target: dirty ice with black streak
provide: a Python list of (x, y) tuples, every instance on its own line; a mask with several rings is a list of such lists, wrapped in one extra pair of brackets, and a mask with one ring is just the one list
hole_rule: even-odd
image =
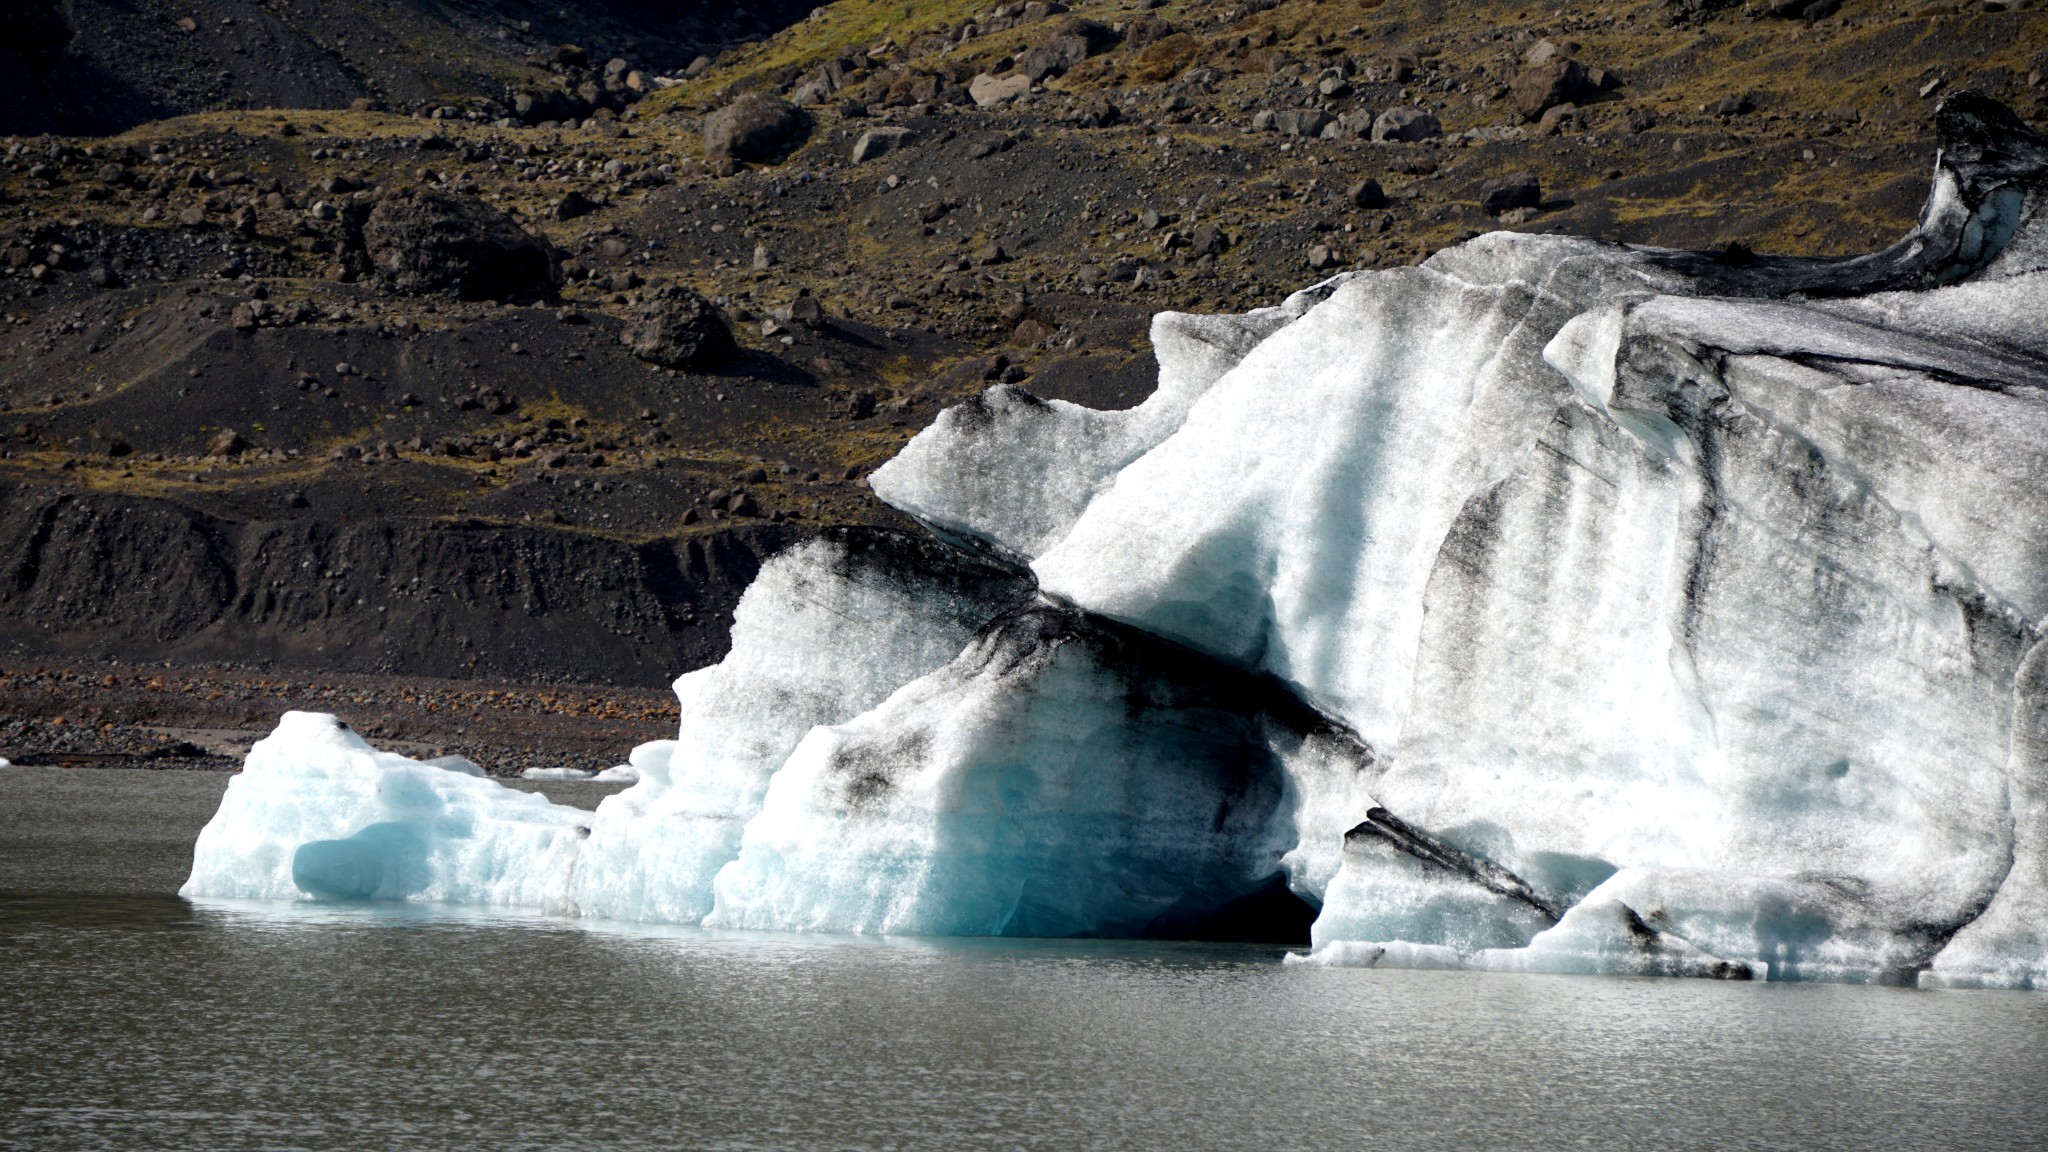
[(943, 415), (872, 478), (875, 493), (929, 527), (928, 537), (853, 530), (812, 540), (770, 562), (738, 608), (729, 658), (678, 680), (679, 737), (633, 751), (638, 783), (587, 814), (480, 778), (378, 752), (331, 717), (293, 712), (256, 748), (199, 842), (186, 896), (441, 901), (715, 927), (873, 933), (1242, 937), (1308, 931), (1307, 962), (2048, 988), (2048, 384), (2048, 144), (2002, 107), (1968, 92), (1942, 106), (1933, 189), (1918, 227), (1887, 251), (1843, 261), (1693, 253), (1497, 232), (1405, 269), (1344, 274), (1248, 316), (1158, 315), (1159, 389), (1137, 409), (1099, 412), (1002, 386)]

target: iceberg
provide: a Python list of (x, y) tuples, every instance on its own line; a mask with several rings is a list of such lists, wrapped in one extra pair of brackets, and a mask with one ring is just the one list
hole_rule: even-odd
[(633, 750), (634, 784), (587, 814), (370, 749), (329, 719), (292, 714), (257, 748), (201, 839), (188, 896), (446, 900), (729, 928), (891, 933), (1305, 938), (1307, 963), (2048, 988), (2048, 140), (1978, 93), (1958, 93), (1938, 108), (1933, 188), (1916, 228), (1884, 252), (1837, 260), (1663, 250), (1565, 237), (1492, 233), (1403, 269), (1343, 274), (1244, 317), (1158, 316), (1159, 390), (1137, 409), (1102, 413), (1002, 385), (944, 414), (871, 478), (876, 493), (930, 530), (830, 532), (769, 561), (736, 610), (730, 655), (677, 681), (679, 737)]

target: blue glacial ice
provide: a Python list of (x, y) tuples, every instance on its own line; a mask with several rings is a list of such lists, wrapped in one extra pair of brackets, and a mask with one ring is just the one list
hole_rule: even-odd
[(255, 751), (198, 844), (188, 896), (452, 901), (714, 927), (943, 934), (1218, 935), (1312, 917), (1306, 963), (2048, 988), (2048, 177), (2048, 145), (2002, 108), (1966, 92), (1943, 104), (1933, 191), (1918, 227), (1891, 249), (1847, 261), (1695, 254), (1551, 236), (1484, 235), (1411, 268), (1343, 275), (1243, 318), (1161, 314), (1153, 328), (1161, 385), (1138, 409), (1101, 413), (1002, 386), (943, 415), (872, 478), (876, 494), (925, 523), (929, 536), (850, 530), (820, 536), (768, 562), (736, 612), (730, 656), (678, 680), (679, 737), (633, 751), (634, 786), (584, 814), (455, 771), (376, 753), (330, 718), (291, 713)]

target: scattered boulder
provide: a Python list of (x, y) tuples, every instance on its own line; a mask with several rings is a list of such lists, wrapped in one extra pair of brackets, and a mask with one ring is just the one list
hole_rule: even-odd
[(1370, 138), (1375, 141), (1419, 142), (1442, 136), (1441, 124), (1436, 117), (1420, 108), (1400, 106), (1384, 111), (1374, 120)]
[(1190, 254), (1197, 257), (1221, 255), (1229, 249), (1229, 240), (1226, 234), (1212, 223), (1197, 224), (1191, 231), (1188, 247)]
[(246, 332), (253, 331), (270, 318), (275, 310), (267, 301), (258, 299), (244, 301), (236, 306), (231, 315), (231, 324), (236, 330)]
[(899, 126), (885, 126), (871, 129), (863, 133), (854, 146), (851, 155), (852, 162), (857, 164), (863, 163), (914, 143), (917, 138), (916, 132), (910, 128)]
[(993, 107), (1010, 101), (1029, 93), (1031, 85), (1031, 79), (1020, 72), (1013, 72), (1000, 77), (984, 73), (975, 76), (969, 86), (969, 95), (979, 107)]
[(1287, 109), (1274, 111), (1272, 123), (1274, 129), (1284, 136), (1315, 138), (1321, 135), (1325, 127), (1333, 122), (1333, 116), (1319, 109)]
[(655, 290), (636, 307), (621, 335), (621, 342), (639, 358), (672, 370), (692, 370), (713, 367), (737, 349), (725, 317), (719, 309), (690, 288), (671, 285)]
[(207, 456), (217, 458), (226, 458), (235, 456), (248, 449), (251, 445), (234, 429), (223, 429), (209, 441), (206, 451)]
[(558, 221), (567, 221), (576, 219), (597, 211), (600, 205), (579, 190), (571, 190), (554, 204), (553, 213)]
[(1366, 178), (1352, 185), (1346, 192), (1346, 202), (1355, 208), (1365, 210), (1383, 208), (1388, 204), (1383, 188), (1376, 179)]
[[(1524, 63), (1530, 67), (1537, 67), (1559, 60), (1568, 60), (1576, 54), (1580, 46), (1575, 42), (1568, 40), (1560, 42), (1547, 39), (1540, 40), (1524, 54)], [(1809, 0), (1798, 0), (1803, 3)]]
[(1026, 318), (1016, 325), (1011, 334), (1011, 339), (1014, 344), (1024, 347), (1030, 347), (1051, 339), (1056, 334), (1055, 330), (1043, 322), (1033, 318)]
[(1516, 76), (1510, 84), (1510, 95), (1516, 107), (1527, 120), (1536, 120), (1547, 110), (1556, 105), (1581, 101), (1597, 91), (1584, 67), (1576, 61), (1568, 59), (1552, 59), (1545, 63), (1528, 68)]
[(1538, 124), (1538, 134), (1547, 136), (1569, 131), (1582, 131), (1585, 127), (1585, 118), (1575, 104), (1567, 103), (1554, 106), (1544, 112)]
[(1057, 34), (1024, 51), (1016, 60), (1016, 68), (1034, 82), (1060, 75), (1091, 57), (1114, 47), (1120, 39), (1109, 27), (1092, 20), (1077, 20), (1070, 23)]
[(714, 163), (729, 161), (770, 159), (807, 128), (809, 122), (802, 111), (778, 97), (761, 93), (749, 93), (705, 118), (703, 129), (706, 158)]
[(1364, 61), (1356, 71), (1356, 78), (1372, 83), (1407, 83), (1413, 79), (1417, 66), (1416, 60), (1408, 54), (1396, 51), (1387, 51)]
[(1121, 108), (1104, 94), (1096, 93), (1082, 98), (1069, 116), (1069, 121), (1077, 126), (1085, 128), (1099, 128), (1112, 126), (1122, 118)]
[(1355, 139), (1369, 135), (1375, 118), (1369, 110), (1355, 109), (1339, 113), (1335, 120), (1324, 128), (1321, 134), (1324, 139)]
[(1538, 176), (1533, 172), (1524, 171), (1488, 183), (1481, 189), (1481, 209), (1491, 216), (1498, 217), (1512, 210), (1541, 207), (1542, 191)]
[(1016, 60), (1016, 71), (1034, 83), (1058, 76), (1087, 58), (1086, 43), (1077, 37), (1061, 37), (1026, 50)]
[(559, 274), (554, 250), (545, 240), (529, 235), (504, 214), (471, 196), (419, 189), (386, 196), (371, 207), (361, 231), (363, 247), (384, 288), (406, 294), (451, 293), (464, 300), (531, 298), (552, 293)]
[(820, 301), (815, 297), (806, 295), (798, 297), (789, 307), (791, 322), (813, 331), (823, 329), (827, 324), (827, 315)]

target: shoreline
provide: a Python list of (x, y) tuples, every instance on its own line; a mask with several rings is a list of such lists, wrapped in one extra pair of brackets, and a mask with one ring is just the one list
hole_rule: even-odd
[(129, 662), (0, 662), (0, 758), (22, 767), (119, 768), (232, 772), (238, 770), (250, 744), (268, 734), (280, 713), (293, 709), (335, 713), (381, 749), (415, 757), (464, 755), (495, 777), (514, 777), (532, 767), (567, 767), (596, 771), (623, 762), (634, 745), (675, 735), (678, 705), (669, 690), (355, 674), (306, 675), (297, 671), (226, 666), (173, 667)]

